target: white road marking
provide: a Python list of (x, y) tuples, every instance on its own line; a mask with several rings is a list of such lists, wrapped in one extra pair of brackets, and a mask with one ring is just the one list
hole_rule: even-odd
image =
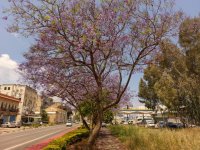
[(26, 144), (40, 139), (45, 137), (59, 132), (62, 131), (62, 130), (58, 131), (57, 131), (53, 133), (48, 134), (38, 138), (25, 142), (11, 147), (4, 149), (5, 150), (10, 150), (15, 148)]

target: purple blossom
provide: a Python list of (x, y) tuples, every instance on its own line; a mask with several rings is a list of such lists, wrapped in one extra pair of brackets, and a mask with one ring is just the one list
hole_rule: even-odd
[(7, 20), (8, 18), (9, 17), (5, 16), (1, 18), (4, 20)]

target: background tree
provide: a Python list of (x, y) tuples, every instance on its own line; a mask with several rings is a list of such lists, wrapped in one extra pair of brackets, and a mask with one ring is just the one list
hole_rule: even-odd
[[(154, 91), (159, 99), (160, 102), (168, 107), (169, 111), (170, 110), (176, 111), (181, 118), (184, 123), (188, 120), (193, 123), (199, 124), (199, 108), (200, 101), (199, 97), (200, 92), (198, 87), (200, 82), (199, 79), (199, 68), (200, 62), (199, 60), (200, 56), (199, 49), (200, 44), (199, 40), (200, 30), (200, 19), (198, 18), (190, 19), (192, 18), (188, 18), (180, 25), (179, 41), (181, 48), (179, 48), (175, 45), (169, 43), (169, 42), (165, 43), (162, 47), (162, 51), (155, 60), (156, 63), (153, 65), (149, 65), (145, 71), (148, 71), (156, 67), (160, 74), (156, 73), (156, 77), (149, 76), (150, 79), (155, 81), (153, 87)], [(153, 89), (150, 88), (145, 84), (149, 81), (142, 83), (141, 81), (140, 88), (140, 93), (144, 97), (149, 94), (147, 93)]]
[(109, 110), (108, 110), (104, 112), (103, 115), (103, 121), (106, 123), (112, 123), (113, 119), (114, 119), (114, 115), (113, 111)]
[(197, 17), (193, 18), (188, 18), (182, 23), (180, 27), (179, 40), (180, 45), (182, 46), (185, 53), (185, 60), (187, 71), (186, 76), (183, 81), (181, 85), (183, 96), (184, 94), (184, 102), (183, 104), (184, 108), (183, 108), (187, 116), (192, 123), (200, 124), (200, 89), (199, 91), (200, 81), (200, 17)]
[[(65, 100), (77, 108), (77, 102), (84, 100), (84, 95), (88, 92), (94, 95), (93, 100), (96, 110), (96, 122), (95, 126), (92, 130), (88, 142), (90, 147), (93, 145), (101, 127), (103, 116), (103, 112), (109, 109), (119, 103), (128, 87), (129, 83), (134, 72), (141, 69), (141, 64), (145, 64), (151, 61), (152, 57), (159, 49), (159, 44), (163, 39), (172, 35), (176, 32), (180, 17), (182, 13), (173, 11), (173, 1), (169, 0), (164, 0), (152, 1), (146, 0), (140, 1), (122, 0), (114, 1), (106, 0), (98, 2), (94, 0), (41, 0), (34, 2), (27, 0), (20, 1), (10, 0), (11, 6), (8, 11), (16, 21), (9, 29), (10, 32), (20, 32), (26, 36), (35, 35), (36, 41), (30, 50), (25, 56), (26, 60), (20, 67), (25, 73), (28, 80), (38, 84), (43, 87), (46, 91), (50, 90), (51, 94), (65, 96)], [(102, 100), (103, 89), (109, 90), (109, 103), (105, 104)], [(82, 83), (87, 83), (87, 89), (83, 88)]]
[(43, 109), (42, 108), (41, 115), (42, 119), (41, 117), (42, 122), (47, 122), (48, 124), (49, 118), (47, 112)]
[[(80, 107), (81, 111), (80, 112), (82, 113), (83, 117), (88, 117), (86, 118), (90, 121), (92, 129), (94, 127), (97, 121), (96, 119), (97, 117), (97, 112), (95, 104), (93, 100), (93, 97), (87, 95), (86, 98), (88, 100), (84, 100), (81, 104), (80, 102)], [(110, 109), (107, 110), (103, 112), (103, 117), (102, 121), (106, 122), (107, 123), (111, 123), (111, 120), (112, 122), (114, 116), (113, 113), (117, 107), (121, 107), (130, 103), (130, 94), (128, 94), (128, 90), (127, 90), (119, 104), (117, 104), (114, 108)], [(109, 104), (110, 101), (111, 100), (109, 99), (113, 97), (109, 97), (109, 92), (107, 91), (103, 91), (102, 98), (101, 96), (102, 103)]]
[(138, 96), (141, 98), (140, 101), (141, 103), (145, 103), (145, 105), (146, 107), (154, 110), (156, 109), (156, 105), (159, 103), (159, 99), (154, 89), (154, 86), (155, 84), (159, 79), (161, 75), (161, 71), (159, 69), (156, 65), (150, 64), (152, 65), (148, 65), (148, 67), (144, 70), (144, 74), (143, 79), (140, 79), (139, 88), (139, 92)]
[[(167, 96), (165, 98), (160, 99), (162, 94), (164, 94), (161, 92), (170, 92), (168, 93), (169, 95), (168, 96), (173, 96), (169, 94), (173, 91), (170, 91), (173, 85), (169, 85), (174, 81), (172, 80), (176, 80), (177, 76), (179, 76), (180, 70), (183, 69), (182, 58), (180, 58), (182, 54), (181, 53), (180, 49), (169, 40), (166, 40), (161, 43), (160, 44), (161, 51), (155, 56), (155, 61), (150, 64), (147, 67), (144, 71), (144, 73), (143, 77), (140, 82), (139, 87), (139, 97), (141, 98), (140, 102), (145, 103), (145, 106), (154, 110), (156, 107), (156, 105), (163, 103), (167, 104), (168, 103), (166, 98)], [(168, 91), (166, 87), (166, 89), (161, 89), (163, 84), (167, 86), (167, 81), (171, 82), (169, 84)], [(173, 78), (172, 78), (167, 74), (169, 73), (173, 73)], [(160, 81), (160, 85), (158, 85), (159, 79)], [(178, 69), (173, 67), (175, 66), (179, 68)], [(165, 79), (169, 79), (169, 80), (165, 80)], [(157, 83), (157, 87), (155, 87), (156, 85)]]

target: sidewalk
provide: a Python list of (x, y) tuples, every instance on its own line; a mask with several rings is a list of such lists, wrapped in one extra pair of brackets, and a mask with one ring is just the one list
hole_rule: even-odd
[(97, 150), (128, 150), (124, 144), (117, 138), (112, 135), (110, 131), (106, 128), (102, 128), (101, 130), (98, 138), (95, 145), (96, 149)]
[[(93, 149), (96, 150), (128, 150), (124, 144), (117, 138), (113, 136), (109, 130), (110, 129), (104, 128), (102, 128), (100, 132), (99, 136), (95, 144)], [(88, 141), (84, 141), (79, 143), (69, 146), (71, 147), (66, 148), (69, 150), (85, 150), (85, 148), (83, 148), (83, 144), (84, 144)]]

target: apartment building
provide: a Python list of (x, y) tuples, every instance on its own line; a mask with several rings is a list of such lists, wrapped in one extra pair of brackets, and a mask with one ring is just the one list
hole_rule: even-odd
[(20, 121), (26, 118), (31, 115), (34, 116), (36, 111), (38, 115), (40, 113), (41, 103), (41, 99), (39, 95), (38, 95), (36, 90), (30, 87), (25, 85), (15, 84), (2, 84), (4, 85), (0, 85), (0, 93), (13, 97), (20, 100), (18, 107), (19, 112), (16, 118), (16, 121)]
[(18, 114), (18, 110), (19, 112), (18, 108), (20, 101), (19, 99), (3, 94), (0, 93), (0, 124), (4, 123), (5, 122), (10, 122), (15, 121)]

